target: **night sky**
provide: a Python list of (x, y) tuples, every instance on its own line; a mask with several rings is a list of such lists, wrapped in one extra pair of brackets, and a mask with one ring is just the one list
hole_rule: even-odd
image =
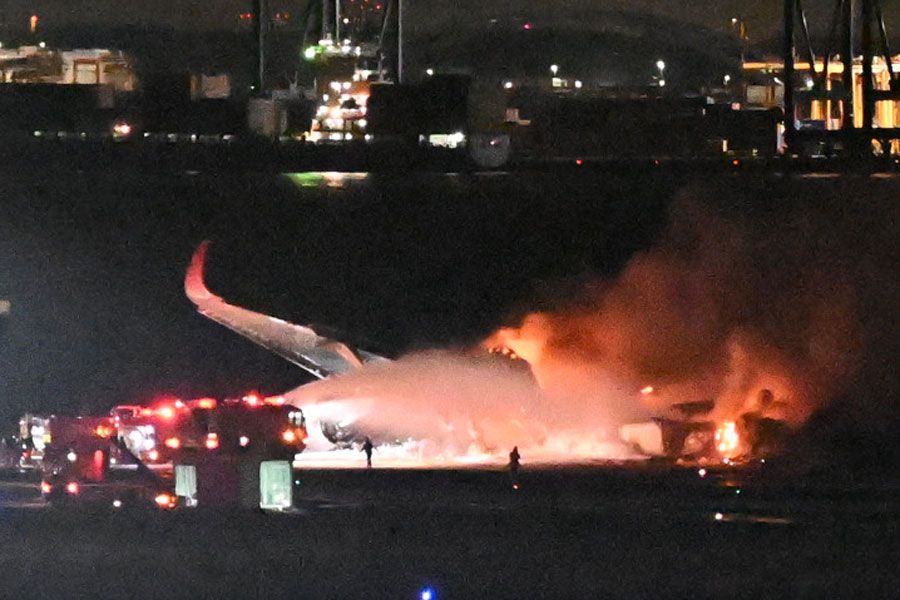
[[(412, 26), (449, 32), (457, 31), (492, 18), (505, 19), (529, 19), (552, 26), (575, 24), (581, 27), (596, 25), (605, 11), (622, 11), (666, 17), (698, 25), (715, 31), (728, 29), (732, 16), (745, 19), (751, 39), (759, 40), (777, 36), (781, 24), (781, 0), (717, 0), (710, 2), (697, 2), (689, 0), (573, 0), (551, 2), (536, 0), (464, 0), (453, 2), (430, 0), (407, 0)], [(194, 0), (34, 0), (28, 4), (15, 0), (0, 0), (0, 13), (8, 23), (25, 22), (31, 13), (39, 14), (47, 27), (89, 23), (98, 24), (155, 23), (187, 28), (218, 28), (233, 26), (235, 15), (249, 9), (250, 1), (228, 0), (201, 3)], [(826, 26), (833, 2), (822, 0), (806, 0), (805, 4), (812, 24)], [(271, 0), (272, 9), (301, 12), (306, 3), (297, 0)], [(890, 24), (897, 23), (896, 11), (886, 10)]]

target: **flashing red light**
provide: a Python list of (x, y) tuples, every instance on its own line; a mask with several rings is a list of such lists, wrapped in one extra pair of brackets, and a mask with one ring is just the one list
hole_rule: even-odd
[(205, 445), (207, 449), (213, 450), (219, 447), (219, 442), (218, 437), (216, 433), (209, 433), (205, 441)]
[(176, 437), (171, 437), (166, 439), (164, 443), (166, 447), (173, 449), (178, 449), (181, 445), (180, 439)]
[(166, 493), (162, 493), (154, 497), (155, 504), (161, 508), (173, 508), (176, 502), (175, 498), (170, 494)]
[(47, 482), (42, 480), (41, 485), (41, 492), (44, 494), (50, 494), (52, 491), (52, 486)]
[(282, 437), (285, 442), (292, 443), (295, 441), (297, 437), (295, 432), (292, 430), (285, 430), (282, 435)]
[(148, 459), (152, 461), (158, 461), (160, 456), (158, 450), (154, 449), (153, 449), (148, 452)]
[(175, 416), (175, 411), (174, 407), (170, 406), (164, 406), (157, 409), (156, 413), (160, 417), (167, 420), (173, 419)]
[(196, 401), (196, 407), (202, 409), (213, 409), (216, 407), (217, 401), (211, 398), (204, 398)]
[(73, 481), (66, 484), (65, 488), (68, 493), (74, 495), (78, 494), (80, 492), (80, 488), (78, 482)]

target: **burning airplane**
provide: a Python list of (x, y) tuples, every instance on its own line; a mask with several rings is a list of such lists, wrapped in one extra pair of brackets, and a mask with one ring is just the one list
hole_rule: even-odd
[(593, 278), (582, 284), (578, 293), (495, 331), (474, 350), (434, 350), (409, 354), (393, 361), (319, 335), (312, 329), (231, 305), (209, 291), (202, 278), (207, 244), (197, 250), (185, 280), (186, 293), (203, 314), (288, 359), (321, 380), (284, 394), (288, 402), (300, 407), (331, 442), (350, 444), (361, 431), (384, 442), (417, 441), (426, 454), (457, 457), (504, 456), (513, 445), (552, 462), (655, 455), (679, 458), (730, 460), (769, 453), (825, 403), (843, 391), (858, 371), (861, 334), (849, 272), (825, 261), (814, 245), (793, 239), (790, 228), (754, 229), (756, 223), (727, 218), (699, 202), (682, 199), (673, 205), (667, 230), (655, 246), (635, 255), (614, 279)]

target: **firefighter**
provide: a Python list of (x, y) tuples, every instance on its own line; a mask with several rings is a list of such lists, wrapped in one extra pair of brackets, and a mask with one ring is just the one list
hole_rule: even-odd
[(513, 489), (519, 489), (518, 476), (520, 464), (520, 455), (517, 446), (515, 446), (509, 454), (509, 470), (511, 482)]
[(362, 446), (362, 451), (365, 452), (367, 465), (367, 468), (372, 469), (372, 460), (373, 444), (370, 438), (367, 436)]

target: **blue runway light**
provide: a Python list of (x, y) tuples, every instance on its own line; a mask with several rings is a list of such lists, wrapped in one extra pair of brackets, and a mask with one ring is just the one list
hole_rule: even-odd
[(420, 600), (434, 600), (435, 596), (433, 590), (430, 588), (426, 588), (421, 591)]

